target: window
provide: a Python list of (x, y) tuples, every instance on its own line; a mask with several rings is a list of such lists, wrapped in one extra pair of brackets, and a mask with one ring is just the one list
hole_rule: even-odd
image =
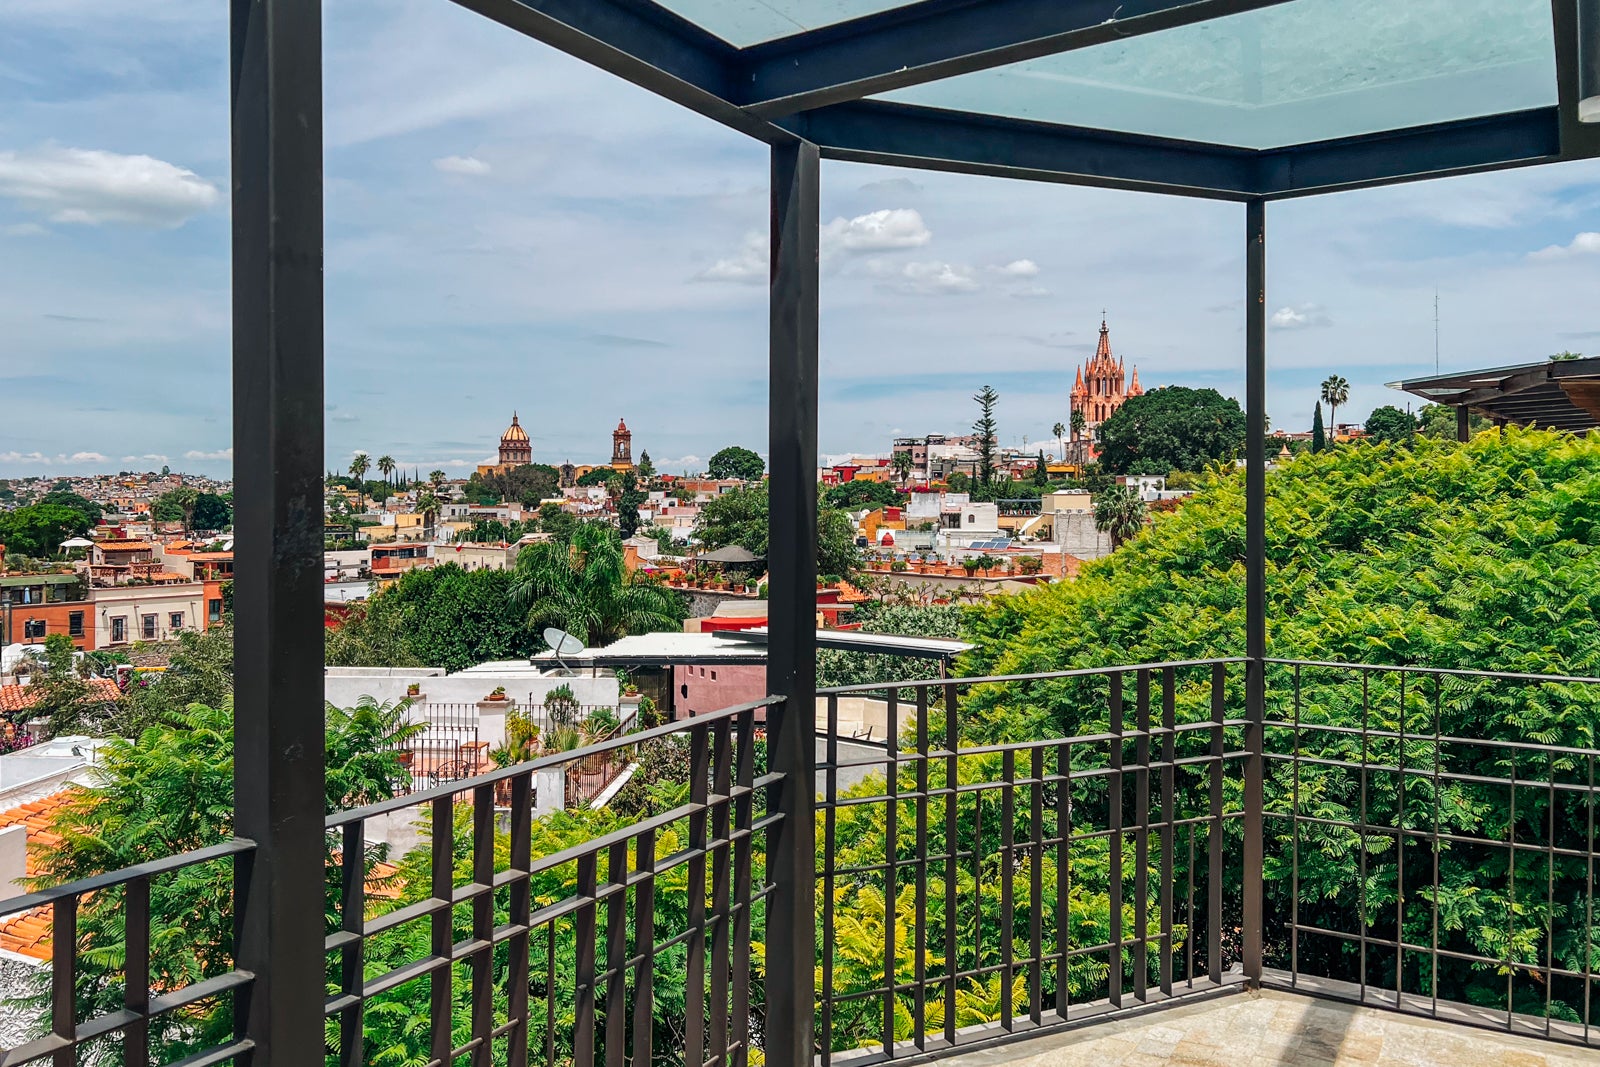
[(81, 610), (69, 613), (69, 635), (75, 637), (84, 637), (84, 614)]
[(111, 639), (112, 643), (121, 643), (127, 641), (127, 621), (126, 617), (119, 616), (111, 619)]
[(208, 621), (212, 624), (220, 623), (223, 613), (223, 600), (219, 598), (217, 599), (212, 599), (208, 601)]
[(157, 615), (153, 614), (144, 614), (141, 620), (142, 625), (141, 628), (142, 637), (146, 640), (155, 640), (157, 637)]
[(184, 625), (184, 616), (182, 612), (170, 612), (169, 619), (169, 629), (173, 631), (177, 631), (182, 629)]
[(26, 619), (24, 623), (24, 640), (41, 639), (46, 635), (46, 620)]

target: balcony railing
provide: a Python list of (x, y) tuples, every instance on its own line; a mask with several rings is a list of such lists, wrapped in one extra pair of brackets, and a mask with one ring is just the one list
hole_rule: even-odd
[[(767, 1001), (782, 954), (808, 944), (816, 962), (815, 1049), (821, 1063), (924, 1055), (1107, 1016), (1127, 1008), (1257, 983), (1594, 1048), (1596, 763), (1600, 747), (1539, 743), (1526, 731), (1594, 729), (1600, 679), (1267, 660), (1261, 716), (1248, 715), (1249, 661), (1213, 659), (978, 679), (941, 679), (825, 690), (816, 769), (816, 927), (793, 931), (768, 918), (783, 875), (772, 842), (787, 809), (771, 801), (785, 779), (767, 771), (763, 721), (777, 698), (674, 723), (329, 817), (326, 966), (289, 980), (327, 984), (328, 1063), (369, 1063), (379, 1043), (410, 1041), (415, 1062), (598, 1067), (650, 1062), (743, 1067), (794, 1037)], [(248, 1009), (254, 974), (228, 966), (182, 989), (151, 982), (150, 889), (201, 864), (227, 862), (247, 876), (255, 845), (238, 840), (0, 904), (1, 912), (49, 906), (55, 920), (51, 1033), (0, 1056), (0, 1064), (65, 1063), (110, 1041), (129, 1065), (180, 1046), (185, 1063), (244, 1062), (249, 1039), (225, 1036), (199, 1048), (201, 1006), (230, 1004), (235, 1021)], [(532, 817), (535, 774), (589, 757), (671, 745), (685, 763), (684, 797), (555, 846)], [(374, 880), (366, 824), (410, 809), (425, 819), (430, 841), (404, 868), (410, 889), (402, 900)], [(89, 952), (125, 959), (121, 1008), (94, 1014), (74, 995), (78, 960)], [(76, 936), (80, 903), (100, 893), (123, 902), (124, 944), (92, 945)], [(878, 701), (891, 727), (886, 744), (839, 735), (850, 701)], [(388, 1020), (395, 999), (418, 1007), (425, 1020), (397, 1039)]]

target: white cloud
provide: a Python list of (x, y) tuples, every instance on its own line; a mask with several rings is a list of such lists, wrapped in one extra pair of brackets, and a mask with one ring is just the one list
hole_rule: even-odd
[(1020, 279), (1036, 277), (1039, 273), (1039, 266), (1030, 259), (1023, 258), (1015, 260), (1001, 266), (989, 266), (989, 272), (1008, 278)]
[(1287, 305), (1274, 312), (1269, 319), (1269, 326), (1274, 329), (1289, 330), (1328, 326), (1332, 325), (1332, 321), (1317, 304), (1301, 304), (1292, 306)]
[[(919, 247), (928, 243), (932, 237), (919, 212), (913, 209), (884, 209), (847, 219), (839, 217), (823, 226), (820, 233), (820, 252), (825, 257), (838, 253), (853, 254), (890, 251)], [(747, 233), (740, 248), (734, 255), (720, 259), (695, 276), (696, 280), (765, 285), (770, 275), (770, 241), (766, 234), (752, 231)]]
[(191, 450), (184, 453), (184, 458), (189, 460), (206, 461), (231, 461), (233, 457), (233, 449), (230, 447), (225, 449), (213, 451), (205, 451)]
[(1530, 254), (1529, 258), (1535, 260), (1557, 260), (1575, 256), (1600, 254), (1600, 232), (1589, 231), (1578, 233), (1568, 245), (1552, 245)]
[(929, 243), (933, 235), (916, 209), (898, 208), (879, 210), (847, 219), (838, 217), (820, 228), (823, 253), (838, 251), (853, 253), (884, 251), (920, 247)]
[(696, 276), (696, 280), (748, 284), (763, 284), (769, 279), (769, 239), (766, 235), (753, 231), (747, 233), (739, 250), (734, 256), (720, 259)]
[(169, 459), (166, 455), (154, 454), (146, 454), (142, 455), (129, 455), (121, 457), (121, 462), (129, 463), (142, 462), (146, 461), (163, 465), (168, 464)]
[(869, 265), (870, 272), (896, 291), (915, 294), (957, 294), (977, 291), (981, 287), (971, 266), (940, 261), (917, 261), (897, 265), (883, 260), (873, 260)]
[(441, 173), (469, 176), (480, 176), (490, 174), (491, 168), (487, 162), (472, 156), (456, 156), (452, 155), (433, 160), (433, 167)]
[(98, 452), (82, 451), (69, 454), (46, 455), (37, 451), (25, 453), (14, 451), (0, 452), (0, 462), (45, 466), (63, 466), (83, 464), (96, 464), (108, 462), (110, 458)]
[(178, 227), (192, 217), (213, 207), (221, 197), (217, 188), (189, 170), (146, 155), (123, 155), (106, 151), (46, 146), (24, 151), (0, 152), (0, 197), (10, 198), (58, 223), (94, 225), (116, 223), (163, 228)]
[(674, 474), (683, 471), (693, 471), (697, 472), (703, 470), (706, 462), (701, 456), (690, 454), (681, 457), (652, 460), (658, 471)]
[(47, 228), (37, 223), (19, 223), (0, 228), (0, 234), (10, 237), (24, 237), (44, 235), (50, 232)]

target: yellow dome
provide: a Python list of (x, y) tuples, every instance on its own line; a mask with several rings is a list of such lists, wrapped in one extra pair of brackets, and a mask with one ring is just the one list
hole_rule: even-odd
[(520, 426), (517, 415), (514, 413), (513, 419), (512, 423), (502, 436), (501, 442), (525, 442), (529, 441), (528, 435)]

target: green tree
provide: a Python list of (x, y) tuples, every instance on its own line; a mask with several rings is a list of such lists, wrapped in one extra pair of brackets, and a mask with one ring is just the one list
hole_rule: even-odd
[(908, 480), (914, 468), (914, 463), (910, 449), (901, 449), (893, 452), (891, 459), (891, 467), (903, 487)]
[(1059, 441), (1064, 440), (1067, 427), (1062, 422), (1056, 422), (1052, 427), (1052, 434), (1055, 439)]
[(977, 449), (979, 456), (976, 480), (979, 486), (986, 488), (993, 484), (995, 476), (997, 429), (995, 410), (999, 395), (991, 386), (986, 385), (972, 398), (979, 408), (979, 414), (972, 427), (974, 435), (977, 439)]
[(233, 513), (231, 505), (223, 496), (211, 493), (199, 493), (196, 498), (192, 519), (195, 529), (211, 531), (222, 531), (228, 529), (233, 524)]
[(519, 502), (525, 507), (536, 507), (542, 501), (557, 494), (559, 485), (559, 474), (554, 467), (543, 464), (523, 464), (513, 468), (503, 474), (495, 473), (484, 475), (475, 472), (468, 480), (465, 490), (467, 500), (482, 505), (505, 502)]
[(1246, 434), (1246, 418), (1236, 401), (1208, 388), (1173, 387), (1158, 388), (1129, 399), (1100, 426), (1100, 466), (1114, 474), (1164, 475), (1173, 470), (1198, 471), (1215, 462), (1233, 460), (1242, 450)]
[(607, 487), (608, 492), (614, 483), (620, 480), (619, 473), (609, 466), (598, 466), (577, 477), (575, 484), (579, 488)]
[(889, 483), (866, 480), (854, 480), (827, 487), (822, 494), (822, 507), (848, 510), (893, 506), (902, 502), (904, 496)]
[[(371, 466), (370, 457), (365, 451), (356, 453), (348, 468), (352, 477), (356, 480), (358, 488), (362, 488), (366, 474)], [(364, 508), (365, 502), (363, 489), (363, 498), (361, 502)]]
[(617, 514), (619, 529), (623, 538), (632, 537), (639, 527), (640, 521), (639, 507), (648, 499), (648, 494), (640, 489), (634, 472), (630, 470), (624, 473), (621, 480), (621, 487), (617, 499)]
[(193, 525), (194, 515), (200, 495), (194, 488), (187, 486), (180, 486), (165, 493), (155, 499), (151, 506), (151, 517), (158, 522), (177, 522), (182, 524), (185, 535), (188, 535)]
[(417, 512), (423, 516), (425, 532), (425, 536), (431, 538), (433, 535), (434, 529), (441, 506), (440, 502), (431, 490), (425, 490), (419, 494), (416, 506)]
[(657, 472), (647, 449), (641, 452), (641, 454), (637, 467), (638, 478), (643, 484), (648, 485), (655, 479)]
[(428, 477), (429, 483), (432, 488), (435, 495), (442, 499), (444, 495), (444, 486), (447, 479), (447, 475), (443, 470), (435, 469), (429, 473)]
[[(766, 557), (768, 546), (768, 488), (765, 482), (758, 482), (723, 493), (703, 504), (696, 529), (696, 538), (709, 549), (737, 544), (762, 557)], [(844, 512), (831, 508), (822, 508), (818, 515), (817, 574), (849, 578), (860, 568), (860, 554), (856, 544), (853, 524)]]
[(1369, 438), (1375, 441), (1384, 442), (1400, 445), (1409, 444), (1415, 436), (1417, 427), (1416, 419), (1409, 413), (1393, 405), (1386, 405), (1375, 409), (1367, 418), (1364, 428)]
[(1139, 533), (1145, 526), (1148, 515), (1147, 507), (1134, 488), (1124, 485), (1112, 485), (1093, 498), (1093, 512), (1096, 529), (1110, 537), (1114, 551)]
[(1047, 486), (1049, 479), (1049, 472), (1044, 454), (1041, 448), (1037, 458), (1033, 476), (1033, 482), (1035, 486), (1042, 487)]
[[(233, 835), (233, 710), (192, 704), (172, 723), (149, 726), (136, 739), (110, 738), (100, 750), (95, 784), (75, 791), (55, 815), (51, 829), (61, 837), (61, 845), (38, 854), (37, 888), (47, 887), (218, 844)], [(151, 987), (175, 991), (231, 969), (234, 927), (231, 861), (222, 861), (186, 869), (181, 876), (149, 879)], [(331, 811), (394, 796), (410, 779), (397, 750), (415, 731), (403, 706), (366, 703), (350, 710), (327, 707), (326, 748), (326, 809)], [(123, 886), (115, 886), (84, 896), (79, 903), (78, 936), (92, 951), (79, 952), (76, 979), (79, 1010), (98, 1017), (123, 1008), (122, 961), (126, 951)], [(150, 1021), (153, 1062), (169, 1063), (206, 1046), (225, 1042), (232, 1033), (231, 999), (224, 997), (219, 1004), (164, 1014)], [(39, 984), (42, 1028), (49, 1030), (47, 973)]]
[(82, 511), (56, 504), (33, 504), (0, 514), (0, 544), (4, 544), (6, 553), (41, 558), (52, 557), (59, 554), (61, 542), (87, 534), (91, 524)]
[(525, 610), (512, 601), (517, 579), (512, 571), (485, 569), (469, 571), (451, 562), (436, 567), (406, 571), (395, 583), (352, 610), (340, 627), (328, 634), (325, 646), (326, 663), (341, 666), (437, 666), (453, 672), (490, 660), (524, 659), (536, 649), (524, 621)]
[(396, 468), (396, 464), (392, 456), (385, 454), (376, 461), (376, 465), (386, 482), (389, 482), (392, 486), (392, 476)]
[(712, 456), (708, 465), (709, 476), (718, 479), (737, 479), (748, 482), (752, 482), (761, 479), (765, 470), (765, 463), (758, 454), (744, 447), (735, 445), (723, 448)]
[(1084, 433), (1087, 427), (1087, 419), (1085, 413), (1080, 409), (1074, 409), (1070, 416), (1070, 427), (1072, 435), (1074, 439), (1080, 438)]
[(562, 543), (570, 542), (579, 525), (577, 518), (557, 504), (549, 502), (540, 506), (538, 516), (539, 526), (542, 531), (548, 534), (556, 541)]
[(1349, 394), (1349, 382), (1341, 376), (1332, 375), (1320, 385), (1320, 400), (1329, 405), (1329, 422), (1332, 434), (1337, 440), (1338, 426), (1336, 416), (1338, 408), (1348, 402)]
[(1322, 414), (1322, 404), (1319, 400), (1315, 406), (1310, 445), (1312, 452), (1317, 453), (1326, 451), (1329, 445)]
[(585, 640), (590, 646), (602, 646), (626, 635), (680, 629), (688, 611), (682, 597), (645, 572), (630, 572), (625, 565), (621, 542), (616, 531), (598, 523), (581, 525), (570, 544), (548, 542), (531, 545), (520, 554), (512, 578), (509, 601), (526, 613), (526, 624), (534, 634), (554, 625)]
[[(1307, 660), (1593, 676), (1600, 672), (1600, 634), (1594, 590), (1600, 589), (1600, 437), (1514, 429), (1459, 445), (1420, 439), (1409, 449), (1349, 448), (1304, 455), (1266, 476), (1267, 656)], [(1455, 677), (1438, 680), (1373, 675), (1368, 693), (1354, 671), (1302, 669), (1297, 701), (1290, 667), (1268, 669), (1268, 720), (1291, 719), (1297, 710), (1346, 734), (1305, 734), (1297, 784), (1287, 763), (1268, 770), (1268, 811), (1285, 813), (1298, 795), (1302, 813), (1392, 827), (1401, 814), (1400, 777), (1312, 767), (1319, 760), (1361, 761), (1363, 725), (1410, 732), (1405, 748), (1390, 740), (1365, 754), (1372, 763), (1429, 766), (1436, 734), (1491, 743), (1448, 748), (1451, 781), (1432, 786), (1407, 775), (1405, 813), (1437, 812), (1440, 832), (1495, 840), (1512, 826), (1506, 786), (1480, 783), (1546, 767), (1543, 754), (1521, 763), (1496, 741), (1592, 747), (1600, 700), (1596, 687), (1537, 686)], [(1238, 654), (1245, 641), (1245, 478), (1231, 470), (1206, 475), (1199, 493), (1111, 557), (1085, 565), (1074, 581), (982, 605), (971, 617), (969, 635), (979, 647), (963, 661), (963, 672), (981, 676)], [(1505, 850), (1445, 843), (1437, 897), (1424, 887), (1418, 897), (1441, 902), (1440, 948), (1467, 956), (1510, 959), (1532, 971), (1550, 938), (1557, 958), (1582, 961), (1592, 952), (1578, 921), (1588, 895), (1581, 863), (1547, 872), (1543, 856), (1517, 862), (1513, 889)], [(1302, 825), (1299, 846), (1299, 922), (1325, 929), (1355, 929), (1365, 906), (1394, 913), (1400, 882), (1397, 850), (1346, 829)], [(1105, 729), (1105, 703), (1089, 690), (1068, 684), (1025, 691), (1029, 728), (1068, 738)], [(1505, 972), (1497, 967), (1441, 967), (1439, 997), (1507, 1010)], [(1292, 832), (1286, 823), (1268, 831), (1269, 926), (1285, 919), (1290, 898)], [(1012, 737), (1021, 724), (1000, 688), (963, 706), (965, 737)], [(1515, 824), (1539, 833), (1567, 808), (1527, 802), (1518, 794)], [(1176, 695), (1180, 723), (1209, 716), (1207, 687), (1198, 679)], [(1404, 939), (1426, 944), (1433, 935), (1431, 906), (1404, 909)], [(1352, 975), (1357, 964), (1336, 944), (1318, 949), (1326, 966)], [(1406, 847), (1406, 876), (1427, 865), (1427, 849)], [(1555, 988), (1555, 1013), (1573, 1011), (1572, 994)], [(1544, 1012), (1543, 989), (1514, 1006)]]
[(91, 527), (99, 523), (103, 513), (101, 506), (74, 492), (57, 490), (45, 494), (34, 503), (56, 505), (73, 509), (84, 514)]
[[(1437, 404), (1426, 404), (1420, 409), (1418, 422), (1420, 435), (1431, 439), (1453, 441), (1457, 439), (1457, 416), (1455, 407)], [(1477, 434), (1493, 427), (1491, 420), (1476, 413), (1471, 413), (1469, 417), (1469, 434)]]

